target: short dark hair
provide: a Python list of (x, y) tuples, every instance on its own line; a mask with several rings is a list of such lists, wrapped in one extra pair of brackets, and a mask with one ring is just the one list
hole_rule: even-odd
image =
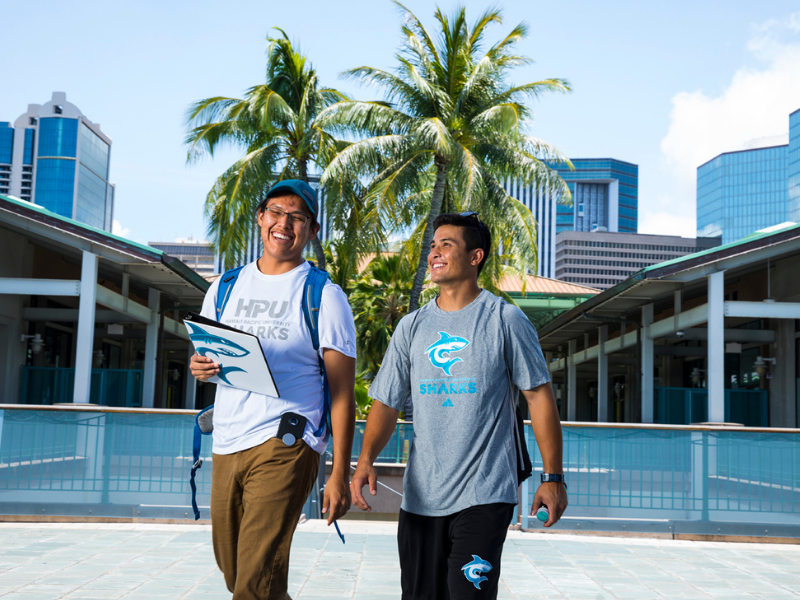
[[(290, 192), (285, 193), (287, 194), (278, 195), (274, 195), (270, 197), (265, 197), (259, 204), (256, 209), (256, 213), (259, 214), (266, 210), (267, 205), (269, 200), (272, 199), (283, 197), (290, 195), (298, 195)], [(305, 215), (310, 218), (311, 227), (313, 228), (317, 223), (316, 215), (310, 210), (305, 202), (303, 202), (302, 209)]]
[(434, 232), (440, 227), (444, 225), (450, 225), (462, 228), (462, 235), (468, 252), (479, 248), (484, 251), (484, 255), (478, 266), (478, 274), (479, 276), (484, 266), (491, 248), (491, 234), (488, 227), (474, 214), (467, 216), (462, 214), (452, 213), (441, 213), (434, 221)]

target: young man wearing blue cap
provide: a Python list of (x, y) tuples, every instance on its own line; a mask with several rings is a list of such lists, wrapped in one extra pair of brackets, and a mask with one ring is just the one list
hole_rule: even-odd
[[(329, 382), (331, 434), (334, 442), (333, 470), (325, 488), (323, 506), (329, 525), (347, 512), (350, 505), (348, 481), (355, 417), (354, 388), (356, 346), (353, 316), (344, 292), (328, 280), (324, 286), (319, 314), (319, 352), (315, 352), (302, 307), (304, 285), (311, 265), (301, 257), (306, 244), (318, 233), (316, 191), (300, 180), (285, 180), (273, 186), (257, 209), (258, 221), (264, 248), (263, 256), (241, 269), (218, 321), (258, 336), (281, 396), (277, 398), (221, 385), (217, 387), (213, 420), (213, 469), (211, 503), (212, 536), (216, 559), (235, 600), (286, 600), (290, 543), (303, 506), (315, 480), (328, 440), (328, 426), (322, 431), (317, 427), (325, 419), (323, 379), (318, 358), (321, 354)], [(303, 434), (290, 445), (276, 435), (288, 412), (299, 417)], [(190, 370), (201, 381), (220, 372), (217, 361), (195, 354)], [(215, 319), (219, 278), (209, 289), (201, 312), (205, 317)]]
[(400, 321), (369, 393), (375, 400), (368, 417), (361, 454), (351, 485), (354, 504), (364, 510), (371, 510), (361, 491), (366, 484), (374, 496), (378, 479), (372, 465), (394, 431), (398, 414), (410, 396), (413, 401), (415, 434), (404, 478), (404, 495), (399, 518), (398, 535), (403, 600), (452, 600), (493, 599), (497, 597), (502, 548), (517, 500), (521, 445), (517, 437), (516, 408), (519, 389), (526, 399), (546, 472), (534, 498), (533, 509), (546, 505), (550, 512), (545, 527), (555, 523), (568, 505), (563, 481), (561, 428), (547, 368), (532, 324), (518, 308), (479, 288), (477, 280), (491, 246), (491, 232), (475, 213), (442, 214), (434, 221), (434, 235), (428, 259), (432, 282), (440, 287), (440, 296)]

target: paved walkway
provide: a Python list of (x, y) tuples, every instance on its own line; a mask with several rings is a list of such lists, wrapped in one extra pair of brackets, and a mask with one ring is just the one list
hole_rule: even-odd
[[(800, 545), (718, 543), (510, 532), (503, 557), (500, 598), (522, 600), (559, 598), (584, 599), (769, 599), (800, 599)], [(4, 600), (48, 600), (85, 598), (139, 600), (211, 600), (231, 598), (215, 565), (208, 526), (127, 524), (0, 524), (0, 597)], [(396, 524), (343, 521), (346, 546), (320, 522), (308, 522), (300, 526), (293, 542), (289, 590), (295, 600), (346, 598), (361, 600), (399, 600), (399, 569), (395, 543)]]

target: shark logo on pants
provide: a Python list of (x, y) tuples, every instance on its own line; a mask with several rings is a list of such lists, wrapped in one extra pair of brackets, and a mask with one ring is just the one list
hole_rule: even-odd
[(487, 572), (492, 569), (492, 565), (488, 562), (476, 555), (472, 555), (473, 559), (472, 561), (463, 566), (461, 570), (464, 571), (465, 576), (475, 587), (475, 588), (480, 590), (480, 583), (489, 579), (481, 574), (483, 572)]
[[(212, 353), (217, 356), (240, 357), (250, 354), (248, 350), (230, 340), (213, 334), (192, 323), (185, 323), (190, 331), (190, 338), (192, 342), (196, 344), (197, 353), (203, 356), (207, 356)], [(227, 367), (220, 366), (220, 371), (217, 375), (220, 379), (229, 385), (233, 385), (227, 378), (228, 374), (234, 372), (247, 372), (243, 369), (235, 366)]]
[(443, 370), (446, 375), (452, 376), (451, 370), (452, 366), (459, 362), (463, 362), (461, 358), (450, 358), (450, 353), (459, 351), (464, 349), (470, 342), (463, 338), (457, 336), (453, 336), (445, 332), (439, 332), (441, 338), (425, 350), (432, 365)]

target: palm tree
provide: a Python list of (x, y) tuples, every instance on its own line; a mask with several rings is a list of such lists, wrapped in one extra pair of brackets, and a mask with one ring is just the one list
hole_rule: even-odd
[[(514, 46), (527, 35), (527, 26), (521, 22), (506, 36), (484, 51), (484, 36), (489, 25), (502, 23), (500, 10), (486, 10), (470, 28), (462, 7), (449, 19), (438, 8), (434, 14), (440, 29), (434, 39), (416, 16), (399, 2), (395, 2), (406, 16), (402, 28), (405, 42), (396, 56), (398, 65), (394, 73), (366, 66), (347, 71), (344, 75), (384, 89), (386, 102), (342, 101), (324, 110), (319, 118), (320, 125), (334, 132), (345, 124), (369, 136), (341, 150), (322, 175), (322, 184), (357, 170), (370, 180), (370, 203), (397, 229), (425, 223), (419, 234), (419, 255), (410, 298), (410, 310), (416, 310), (424, 284), (434, 219), (443, 211), (476, 210), (491, 227), (494, 238), (502, 242), (502, 256), (511, 258), (506, 266), (527, 271), (536, 263), (536, 240), (534, 222), (530, 211), (505, 191), (501, 182), (513, 178), (559, 195), (564, 202), (572, 200), (568, 188), (549, 163), (570, 161), (554, 147), (523, 133), (531, 113), (521, 100), (538, 97), (545, 92), (569, 92), (566, 80), (548, 79), (515, 86), (507, 84), (507, 75), (514, 68), (532, 61), (514, 53)], [(503, 271), (499, 263), (490, 273)]]
[(396, 325), (408, 311), (408, 296), (411, 290), (411, 280), (414, 271), (410, 263), (400, 254), (378, 255), (372, 260), (357, 280), (353, 282), (349, 296), (354, 315), (358, 342), (359, 370), (366, 379), (371, 380), (377, 374)]
[[(243, 99), (223, 97), (206, 98), (191, 105), (187, 113), (188, 133), (185, 142), (188, 147), (188, 161), (192, 162), (207, 154), (212, 157), (218, 145), (230, 145), (244, 150), (244, 156), (226, 170), (216, 181), (206, 198), (205, 209), (214, 248), (225, 257), (226, 269), (242, 261), (256, 234), (254, 213), (258, 204), (270, 187), (278, 180), (293, 178), (309, 182), (309, 169), (312, 164), (322, 169), (334, 155), (345, 146), (319, 127), (316, 118), (324, 108), (347, 98), (335, 89), (319, 87), (317, 75), (305, 56), (295, 49), (284, 31), (277, 29), (281, 35), (275, 39), (268, 37), (266, 83), (249, 88)], [(315, 238), (312, 243), (319, 266), (325, 268), (325, 256), (319, 240)]]

